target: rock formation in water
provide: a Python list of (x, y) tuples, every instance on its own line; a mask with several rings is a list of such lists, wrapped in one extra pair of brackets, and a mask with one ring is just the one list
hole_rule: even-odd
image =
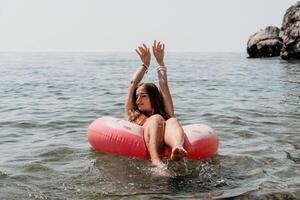
[(247, 43), (247, 52), (250, 58), (265, 57), (279, 56), (280, 55), (282, 59), (286, 59), (295, 58), (300, 59), (300, 0), (295, 5), (291, 6), (286, 12), (283, 19), (281, 30), (278, 28), (273, 26), (269, 26), (259, 32), (255, 33), (256, 34), (251, 35)]
[(282, 39), (279, 37), (280, 29), (276, 27), (272, 26), (268, 26), (263, 30), (252, 35), (249, 39), (247, 43), (247, 52), (251, 58), (264, 57), (268, 57), (279, 56), (280, 54), (280, 50), (281, 50), (283, 46)]
[(282, 26), (282, 33), (281, 37), (283, 41), (284, 45), (282, 49), (280, 54), (281, 58), (285, 59), (294, 58), (300, 59), (300, 1), (298, 1), (295, 5), (290, 7), (286, 12), (283, 19)]

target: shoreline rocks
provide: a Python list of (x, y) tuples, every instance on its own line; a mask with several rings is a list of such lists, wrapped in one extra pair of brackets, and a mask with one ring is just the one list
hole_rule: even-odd
[(275, 56), (279, 56), (283, 59), (289, 59), (293, 58), (296, 59), (300, 59), (300, 0), (296, 4), (288, 8), (284, 16), (281, 29), (277, 27), (273, 26), (269, 26), (262, 30), (250, 36), (247, 43), (247, 52), (250, 58), (271, 57)]
[(274, 26), (269, 26), (259, 32), (256, 33), (251, 36), (250, 37), (247, 43), (247, 51), (248, 55), (252, 58), (267, 57), (279, 56), (281, 50), (283, 46), (282, 39), (279, 37), (280, 29)]

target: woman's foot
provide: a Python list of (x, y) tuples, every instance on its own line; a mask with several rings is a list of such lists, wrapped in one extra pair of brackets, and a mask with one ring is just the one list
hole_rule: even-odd
[(177, 146), (172, 149), (171, 159), (174, 161), (178, 161), (182, 159), (187, 156), (187, 151), (181, 146)]

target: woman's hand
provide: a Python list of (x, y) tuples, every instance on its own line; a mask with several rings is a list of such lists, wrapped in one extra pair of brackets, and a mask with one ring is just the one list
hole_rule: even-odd
[(156, 43), (156, 39), (154, 42), (154, 45), (152, 46), (153, 52), (154, 55), (157, 61), (157, 62), (160, 66), (164, 66), (164, 52), (165, 46), (164, 44), (160, 42)]
[(142, 46), (138, 46), (138, 49), (135, 49), (137, 53), (140, 57), (140, 58), (144, 65), (145, 64), (148, 68), (150, 64), (151, 56), (150, 50), (143, 42)]

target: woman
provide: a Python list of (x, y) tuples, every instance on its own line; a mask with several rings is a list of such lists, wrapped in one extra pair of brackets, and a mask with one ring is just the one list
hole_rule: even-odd
[(142, 63), (132, 77), (127, 93), (125, 105), (125, 116), (127, 120), (143, 126), (144, 130), (144, 139), (153, 165), (158, 166), (162, 165), (161, 156), (162, 151), (165, 144), (169, 145), (172, 150), (171, 159), (175, 161), (180, 160), (187, 155), (187, 153), (183, 146), (185, 136), (182, 128), (178, 121), (175, 117), (172, 99), (168, 85), (166, 68), (164, 64), (164, 52), (165, 46), (163, 43), (154, 41), (154, 45), (152, 46), (153, 54), (156, 59), (158, 65), (157, 68), (160, 90), (152, 83), (140, 83), (144, 75), (147, 71), (149, 67), (151, 58), (150, 49), (144, 44), (136, 49), (136, 51), (140, 58)]

